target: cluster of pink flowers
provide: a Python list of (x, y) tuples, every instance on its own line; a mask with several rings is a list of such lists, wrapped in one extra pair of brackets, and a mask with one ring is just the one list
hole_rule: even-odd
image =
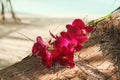
[(36, 41), (33, 46), (32, 51), (32, 53), (38, 55), (42, 61), (43, 64), (49, 68), (50, 67), (56, 63), (57, 62), (61, 64), (62, 65), (66, 65), (72, 68), (75, 66), (74, 59), (74, 54), (76, 51), (80, 51), (82, 47), (82, 45), (83, 43), (88, 41), (89, 38), (88, 38), (87, 34), (93, 31), (93, 27), (88, 26), (87, 27), (81, 19), (75, 19), (72, 24), (70, 24), (66, 25), (67, 30), (65, 31), (60, 32), (60, 35), (55, 35), (51, 33), (50, 33), (52, 37), (53, 38), (55, 39), (54, 42), (48, 41), (47, 43), (43, 41), (42, 37), (40, 36), (38, 36)]

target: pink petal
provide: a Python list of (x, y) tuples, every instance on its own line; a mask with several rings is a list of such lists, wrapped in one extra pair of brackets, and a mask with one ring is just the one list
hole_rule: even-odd
[(37, 43), (35, 43), (32, 48), (32, 53), (35, 54), (38, 52), (37, 45)]
[(55, 47), (60, 48), (64, 46), (67, 46), (69, 42), (66, 38), (62, 37), (58, 37), (55, 42), (54, 45), (55, 48), (57, 48)]
[(38, 36), (36, 39), (37, 42), (41, 42), (42, 40), (41, 36)]
[(93, 27), (86, 27), (84, 28), (87, 33), (89, 33), (93, 31)]
[(72, 25), (71, 24), (67, 24), (66, 27), (68, 29), (72, 27)]
[(75, 66), (75, 64), (73, 60), (71, 63), (70, 61), (68, 65), (70, 66), (70, 68), (74, 68)]
[(52, 57), (50, 52), (48, 51), (46, 51), (46, 56), (43, 58), (46, 58), (46, 63), (45, 63), (48, 68), (51, 67), (52, 63)]
[(82, 48), (82, 44), (80, 43), (78, 43), (76, 47), (75, 45), (75, 50), (78, 51), (80, 51)]
[(49, 45), (50, 44), (43, 41), (41, 36), (39, 36), (35, 39), (37, 40), (37, 44), (38, 42), (40, 46), (41, 45), (43, 47), (48, 47)]
[(80, 19), (75, 19), (72, 24), (72, 26), (80, 26), (80, 28), (86, 27), (85, 26), (84, 22)]
[(81, 43), (86, 42), (90, 39), (86, 36), (80, 36), (78, 38), (77, 36), (77, 40)]
[(67, 39), (70, 39), (70, 37), (68, 33), (66, 32), (61, 32), (61, 34), (60, 32), (61, 36)]

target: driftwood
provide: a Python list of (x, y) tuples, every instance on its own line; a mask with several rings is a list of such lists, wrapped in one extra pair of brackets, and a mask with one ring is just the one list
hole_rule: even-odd
[[(100, 52), (100, 53), (104, 54), (103, 55), (101, 59), (103, 59), (103, 62), (100, 64), (104, 63), (104, 60), (107, 56), (107, 58), (111, 59), (114, 65), (112, 65), (116, 68), (111, 72), (111, 74), (105, 72), (105, 73), (98, 69), (94, 66), (92, 66), (88, 63), (87, 63), (85, 59), (81, 60), (81, 58), (79, 58), (75, 61), (76, 63), (76, 67), (72, 69), (71, 69), (67, 67), (58, 65), (58, 64), (48, 69), (44, 66), (41, 64), (40, 59), (35, 56), (29, 56), (24, 59), (20, 62), (13, 65), (7, 68), (0, 71), (0, 79), (3, 80), (111, 80), (109, 79), (115, 80), (119, 80), (120, 68), (120, 36), (120, 17), (119, 15), (115, 16), (114, 15), (111, 17), (106, 19), (99, 22), (95, 25), (95, 29), (93, 33), (91, 34), (90, 41), (84, 45), (86, 49), (80, 52), (82, 53), (86, 53), (90, 54), (92, 53), (96, 54)], [(97, 46), (94, 45), (98, 44), (100, 47), (100, 51), (99, 49), (96, 53), (96, 48)], [(95, 46), (95, 47), (91, 48), (90, 46)], [(86, 50), (87, 48), (88, 50), (88, 51)], [(77, 57), (77, 56), (75, 57), (76, 59)], [(92, 59), (95, 60), (95, 58)], [(77, 55), (79, 56), (81, 55)], [(93, 51), (90, 51), (91, 50)]]

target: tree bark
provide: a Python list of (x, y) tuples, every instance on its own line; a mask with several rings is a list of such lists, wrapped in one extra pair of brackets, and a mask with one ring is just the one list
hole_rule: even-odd
[[(58, 65), (58, 64), (48, 69), (44, 66), (41, 64), (40, 59), (33, 55), (27, 57), (20, 62), (15, 64), (14, 65), (0, 71), (0, 79), (3, 80), (64, 80), (68, 79), (69, 80), (77, 76), (79, 78), (75, 80), (79, 80), (85, 79), (92, 80), (107, 80), (108, 78), (113, 76), (107, 75), (94, 68), (89, 66), (90, 65), (84, 62), (76, 61), (76, 65), (78, 65), (73, 69), (71, 69), (67, 67)], [(107, 19), (104, 21), (102, 21), (95, 26), (95, 31), (93, 32), (89, 42), (83, 46), (88, 47), (89, 51), (85, 50), (84, 50), (83, 54), (84, 53), (92, 54), (91, 53), (97, 54), (99, 51), (97, 53), (95, 47), (91, 49), (89, 46), (94, 46), (96, 44), (101, 44), (102, 51), (100, 51), (105, 53), (103, 54), (110, 54), (114, 60), (116, 56), (117, 58), (116, 63), (118, 63), (114, 65), (117, 65), (119, 69), (117, 70), (120, 70), (119, 64), (120, 60), (119, 61), (120, 56), (119, 51), (120, 46), (119, 48), (120, 41), (120, 37), (117, 36), (120, 36), (120, 26), (119, 28), (120, 22), (118, 17), (114, 18), (111, 18)], [(116, 78), (112, 80), (117, 80), (118, 77), (119, 79), (119, 76)], [(91, 76), (93, 77), (91, 79), (87, 79)], [(78, 74), (78, 72), (81, 72), (81, 71), (83, 72)], [(84, 75), (84, 79), (82, 76), (80, 75)], [(119, 71), (118, 75), (120, 73)], [(112, 49), (113, 48), (115, 49)]]
[[(92, 79), (97, 80), (97, 79), (100, 80), (106, 80), (106, 79), (108, 75), (105, 74), (96, 69), (95, 69), (88, 64), (84, 61), (82, 61), (79, 59), (75, 59), (76, 67), (72, 69), (69, 68), (65, 66), (60, 66), (62, 65), (57, 64), (54, 66), (48, 69), (49, 68), (47, 68), (42, 64), (41, 64), (40, 60), (37, 56), (34, 55), (30, 56), (29, 56), (24, 59), (20, 62), (13, 65), (7, 68), (0, 71), (0, 79), (3, 80), (62, 80), (71, 79), (75, 80), (73, 78), (77, 77), (78, 79), (76, 80), (85, 79), (89, 78), (89, 80), (94, 80)], [(88, 48), (86, 49), (90, 51), (86, 53), (88, 53), (89, 54), (93, 52), (100, 53), (101, 53), (101, 51), (97, 52), (96, 51), (96, 46), (95, 48)], [(93, 50), (91, 52), (90, 49), (91, 49)], [(84, 49), (83, 52), (86, 52)], [(80, 76), (82, 75), (82, 77), (78, 77)], [(77, 56), (74, 57), (77, 58)]]

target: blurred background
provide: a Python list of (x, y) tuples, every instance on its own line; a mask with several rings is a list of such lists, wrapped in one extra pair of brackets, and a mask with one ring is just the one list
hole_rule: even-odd
[(120, 6), (120, 0), (108, 0), (110, 1), (106, 0), (69, 0), (71, 1), (65, 0), (12, 0), (13, 6), (16, 13), (22, 13), (31, 14), (39, 16), (50, 17), (64, 17), (62, 18), (71, 17), (80, 17), (84, 15), (85, 16), (94, 17), (98, 16), (102, 16), (106, 15), (114, 10), (118, 7)]
[(2, 69), (11, 65), (19, 61), (20, 61), (27, 56), (31, 54), (31, 52), (32, 46), (37, 36), (42, 36), (47, 42), (50, 38), (49, 31), (50, 31), (55, 34), (59, 33), (61, 30), (65, 30), (65, 25), (69, 23), (69, 24), (76, 18), (80, 18), (86, 21), (88, 21), (107, 15), (116, 9), (120, 6), (120, 0), (0, 0), (0, 13), (1, 11), (0, 18), (0, 69)]

